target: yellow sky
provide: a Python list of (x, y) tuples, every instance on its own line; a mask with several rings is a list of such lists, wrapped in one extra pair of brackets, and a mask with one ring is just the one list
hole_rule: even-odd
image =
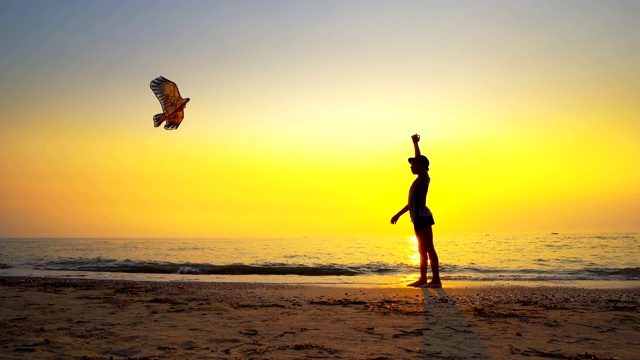
[[(406, 159), (412, 155), (411, 134), (421, 133), (423, 151), (431, 160), (432, 183), (428, 203), (435, 215), (438, 233), (550, 232), (555, 231), (640, 231), (640, 124), (637, 20), (640, 6), (631, 2), (553, 1), (485, 2), (407, 1), (308, 1), (181, 2), (178, 10), (173, 2), (140, 1), (115, 3), (87, 2), (8, 1), (0, 3), (0, 44), (7, 53), (0, 57), (0, 104), (5, 110), (0, 133), (0, 237), (56, 237), (60, 236), (125, 237), (383, 236), (412, 234), (408, 214), (394, 227), (388, 221), (404, 204), (413, 178)], [(178, 83), (182, 96), (192, 98), (185, 111), (185, 120), (176, 132), (153, 128), (151, 117), (161, 109), (148, 84), (160, 74)]]

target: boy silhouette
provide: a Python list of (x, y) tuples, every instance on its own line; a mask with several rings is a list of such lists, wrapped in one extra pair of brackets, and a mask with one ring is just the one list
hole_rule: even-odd
[[(432, 213), (426, 205), (426, 199), (430, 181), (429, 172), (429, 161), (426, 156), (422, 155), (418, 144), (420, 140), (420, 135), (416, 134), (411, 137), (414, 145), (415, 157), (408, 159), (411, 166), (411, 170), (417, 177), (412, 184), (409, 191), (408, 204), (392, 217), (391, 223), (395, 225), (400, 217), (409, 210), (418, 243), (418, 247), (420, 255), (420, 279), (406, 286), (434, 288), (441, 288), (442, 285), (439, 274), (439, 262), (433, 241), (433, 234), (432, 227), (435, 223)], [(432, 280), (427, 283), (427, 269), (430, 262), (432, 273)]]

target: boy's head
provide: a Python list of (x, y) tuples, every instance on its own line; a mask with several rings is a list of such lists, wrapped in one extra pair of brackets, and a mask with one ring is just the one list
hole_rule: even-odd
[[(427, 157), (423, 155), (421, 155), (421, 161), (423, 166), (426, 171), (429, 171), (429, 165), (430, 165), (429, 161)], [(412, 171), (414, 168), (413, 163), (415, 159), (416, 158), (412, 157), (408, 159), (408, 161), (412, 166), (411, 165)]]

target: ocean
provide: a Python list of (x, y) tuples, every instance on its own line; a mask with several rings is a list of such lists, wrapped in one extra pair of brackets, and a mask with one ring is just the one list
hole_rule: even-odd
[[(376, 286), (403, 286), (417, 278), (419, 259), (415, 237), (356, 237), (328, 238), (303, 237), (299, 238), (195, 239), (150, 239), (60, 238), (0, 238), (0, 275), (104, 279), (171, 281), (252, 282), (268, 283)], [(436, 236), (435, 244), (440, 260), (443, 283), (481, 283), (574, 285), (589, 287), (640, 287), (640, 233), (594, 233), (590, 234), (541, 234)]]

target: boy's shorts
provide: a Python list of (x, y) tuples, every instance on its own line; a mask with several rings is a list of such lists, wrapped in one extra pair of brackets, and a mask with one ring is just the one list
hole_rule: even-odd
[(435, 223), (433, 216), (418, 216), (413, 220), (414, 230), (417, 231), (424, 228), (434, 225)]

